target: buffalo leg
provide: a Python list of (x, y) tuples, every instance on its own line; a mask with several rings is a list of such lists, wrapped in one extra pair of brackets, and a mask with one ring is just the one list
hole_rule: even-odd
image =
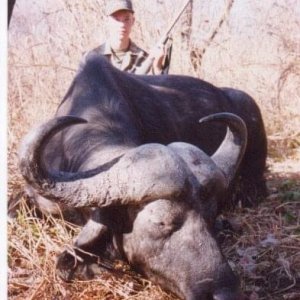
[(57, 275), (65, 281), (68, 282), (75, 278), (83, 279), (84, 280), (93, 278), (97, 274), (101, 273), (104, 269), (97, 264), (98, 257), (93, 254), (94, 250), (94, 245), (99, 243), (105, 245), (108, 228), (100, 222), (101, 214), (99, 209), (93, 209), (90, 218), (84, 226), (78, 236), (76, 237), (72, 251), (68, 250), (63, 251), (58, 257), (56, 267)]

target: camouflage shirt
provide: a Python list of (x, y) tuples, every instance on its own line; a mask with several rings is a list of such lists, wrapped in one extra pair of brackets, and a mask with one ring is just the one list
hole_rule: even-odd
[(91, 56), (98, 55), (104, 55), (115, 67), (119, 69), (130, 73), (134, 73), (141, 65), (145, 60), (148, 56), (147, 52), (138, 47), (134, 42), (130, 41), (130, 47), (125, 51), (121, 51), (117, 52), (112, 49), (109, 43), (105, 43), (94, 49), (84, 54), (80, 64), (79, 70), (81, 70), (85, 64), (86, 60)]

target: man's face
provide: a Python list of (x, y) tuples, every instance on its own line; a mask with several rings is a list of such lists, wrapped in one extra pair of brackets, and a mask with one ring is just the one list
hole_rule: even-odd
[(111, 39), (120, 41), (129, 39), (132, 27), (134, 23), (134, 16), (132, 12), (125, 10), (120, 10), (107, 17), (109, 18), (108, 19), (108, 27), (110, 38)]

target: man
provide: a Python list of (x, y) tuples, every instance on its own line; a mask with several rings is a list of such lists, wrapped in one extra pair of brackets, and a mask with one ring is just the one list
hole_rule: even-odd
[(131, 0), (111, 0), (107, 2), (106, 8), (107, 26), (109, 36), (107, 41), (103, 44), (85, 54), (80, 66), (81, 69), (89, 55), (104, 55), (116, 67), (121, 70), (132, 73), (141, 74), (154, 74), (156, 75), (164, 73), (165, 50), (163, 45), (158, 45), (151, 50), (149, 54), (135, 44), (130, 37), (131, 31), (135, 21), (134, 12)]

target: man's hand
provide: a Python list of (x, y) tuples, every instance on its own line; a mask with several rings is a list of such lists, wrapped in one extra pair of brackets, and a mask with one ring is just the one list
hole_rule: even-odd
[(163, 65), (165, 59), (166, 53), (166, 47), (162, 44), (156, 44), (151, 50), (149, 54), (150, 56), (154, 58), (153, 64), (152, 67), (153, 73), (156, 75), (158, 75), (162, 73)]

